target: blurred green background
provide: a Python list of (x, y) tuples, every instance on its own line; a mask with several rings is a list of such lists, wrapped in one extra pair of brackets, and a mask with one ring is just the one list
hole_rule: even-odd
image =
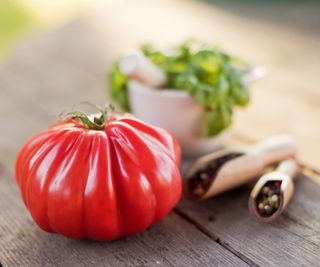
[[(0, 0), (0, 61), (9, 51), (11, 46), (18, 40), (27, 34), (39, 30), (44, 30), (59, 26), (77, 17), (99, 3), (110, 3), (112, 7), (113, 0), (41, 0)], [(274, 0), (270, 1), (262, 0), (232, 0), (228, 1), (218, 0), (188, 1), (181, 0), (181, 1), (172, 1), (173, 5), (176, 2), (181, 2), (182, 6), (184, 1), (186, 6), (190, 5), (190, 2), (201, 2), (209, 4), (234, 15), (245, 17), (259, 22), (263, 21), (288, 27), (294, 27), (295, 29), (320, 34), (320, 21), (319, 19), (320, 1), (314, 0), (298, 1), (300, 0), (282, 0), (278, 1)], [(141, 1), (134, 1), (139, 5)], [(150, 6), (154, 5), (150, 2)]]
[(10, 50), (10, 47), (17, 41), (22, 38), (27, 34), (39, 30), (43, 30), (58, 26), (79, 15), (90, 5), (94, 4), (95, 1), (83, 0), (57, 0), (53, 1), (49, 0), (0, 0), (0, 62)]

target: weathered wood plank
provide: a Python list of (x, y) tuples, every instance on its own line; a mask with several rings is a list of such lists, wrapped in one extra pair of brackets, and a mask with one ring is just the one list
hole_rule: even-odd
[[(17, 46), (12, 54), (0, 68), (0, 124), (3, 129), (0, 134), (0, 160), (12, 168), (16, 154), (27, 138), (45, 129), (57, 119), (57, 115), (63, 110), (83, 101), (104, 105), (108, 96), (106, 89), (106, 65), (109, 61), (101, 58), (94, 40), (90, 35), (87, 24), (84, 19), (79, 19), (71, 24), (52, 32), (40, 34)], [(81, 40), (74, 49), (74, 38), (82, 36)]]
[[(34, 37), (17, 47), (0, 72), (0, 126), (7, 125), (0, 133), (0, 161), (11, 170), (15, 155), (26, 138), (46, 127), (54, 119), (50, 116), (65, 107), (84, 100), (102, 104), (105, 100), (105, 89), (106, 72), (113, 57), (127, 51), (128, 47), (149, 39), (162, 44), (168, 44), (194, 34), (204, 40), (218, 40), (221, 45), (251, 61), (267, 66), (270, 76), (253, 89), (253, 102), (250, 108), (239, 113), (234, 129), (258, 139), (267, 135), (283, 131), (294, 133), (300, 142), (303, 159), (318, 164), (317, 144), (320, 129), (315, 122), (319, 115), (318, 103), (319, 93), (314, 86), (318, 80), (316, 74), (319, 36), (304, 31), (294, 32), (282, 27), (272, 27), (267, 23), (253, 23), (250, 19), (231, 15), (212, 6), (190, 2), (182, 5), (176, 2), (167, 6), (162, 1), (149, 7), (143, 12), (132, 3), (112, 2), (112, 8), (101, 9), (100, 17), (95, 12), (89, 17), (89, 21), (94, 21), (92, 29), (87, 19), (82, 19), (55, 31)], [(140, 235), (120, 241), (105, 244), (73, 241), (58, 236), (46, 234), (37, 229), (31, 221), (20, 201), (11, 176), (6, 174), (6, 178), (0, 178), (0, 261), (7, 265), (69, 265), (106, 264), (119, 265), (128, 264), (137, 265), (176, 264), (185, 264), (207, 265), (216, 263), (237, 264), (237, 259), (231, 257), (234, 262), (224, 260), (224, 252), (210, 239), (198, 233), (196, 229), (173, 213), (162, 222)], [(249, 188), (245, 187), (241, 189), (202, 203), (193, 203), (183, 200), (177, 211), (212, 237), (218, 236), (220, 244), (250, 264), (273, 265), (317, 265), (319, 258), (319, 209), (316, 205), (319, 200), (318, 188), (312, 182), (300, 179), (297, 185), (297, 193), (287, 212), (273, 225), (260, 225), (249, 216), (246, 204)], [(141, 34), (146, 19), (155, 21), (152, 31)], [(130, 33), (119, 35), (119, 28), (130, 28)], [(171, 27), (163, 27), (163, 13), (167, 15), (165, 23)], [(288, 49), (288, 43), (300, 43)], [(277, 41), (270, 43), (270, 35)], [(217, 262), (210, 262), (213, 258), (218, 257)], [(229, 40), (237, 40), (237, 46)], [(125, 256), (130, 262), (122, 262)], [(199, 253), (201, 259), (193, 258)], [(140, 20), (131, 20), (133, 16)], [(190, 27), (186, 27), (187, 20)]]
[[(0, 146), (0, 159), (2, 172), (0, 180), (0, 262), (5, 266), (119, 266), (123, 265), (130, 266), (187, 266), (234, 265), (247, 266), (244, 262), (210, 238), (205, 235), (188, 222), (173, 212), (164, 220), (141, 234), (125, 239), (109, 243), (99, 243), (87, 241), (75, 241), (56, 235), (51, 235), (43, 232), (34, 224), (23, 205), (12, 175), (12, 166), (17, 152), (27, 138), (46, 127), (56, 119), (52, 116), (60, 109), (86, 99), (98, 103), (103, 103), (105, 98), (105, 71), (91, 49), (94, 45), (83, 42), (78, 49), (69, 54), (60, 57), (56, 53), (58, 47), (67, 47), (77, 30), (83, 31), (83, 24), (81, 20), (55, 33), (51, 33), (43, 39), (32, 40), (24, 46), (17, 48), (14, 54), (4, 66), (0, 73), (1, 90), (0, 95), (0, 111), (4, 116), (0, 117), (1, 125), (6, 125), (6, 130), (1, 133)], [(35, 59), (28, 57), (30, 49), (39, 45), (44, 48)]]
[(182, 200), (178, 208), (179, 212), (185, 215), (190, 220), (199, 225), (210, 235), (211, 233), (218, 236), (220, 244), (232, 251), (238, 252), (241, 257), (247, 258), (262, 266), (315, 266), (319, 264), (320, 256), (320, 208), (318, 204), (320, 200), (320, 187), (312, 181), (302, 175), (297, 179), (296, 186), (296, 192), (292, 200), (284, 214), (275, 222), (268, 224), (258, 222), (249, 214), (248, 207), (248, 197), (250, 192), (251, 186), (246, 186), (211, 199), (201, 202), (193, 202), (186, 199)]
[(194, 226), (173, 213), (157, 224), (140, 234), (114, 242), (105, 242), (79, 241), (68, 239), (58, 235), (48, 234), (39, 229), (32, 221), (23, 204), (13, 178), (3, 168), (0, 177), (0, 262), (5, 266), (106, 266), (230, 266), (247, 266), (247, 264), (198, 230)]
[[(73, 241), (56, 235), (52, 236), (41, 231), (35, 226), (23, 205), (11, 175), (1, 173), (0, 181), (0, 262), (6, 266), (71, 266), (75, 264), (79, 266), (98, 265), (104, 266), (127, 265), (144, 265), (148, 266), (159, 265), (171, 266), (196, 265), (229, 265), (238, 264), (243, 265), (242, 261), (211, 239), (207, 237), (191, 225), (173, 213), (162, 222), (138, 236), (106, 244), (83, 241)], [(25, 113), (15, 112), (8, 114), (4, 122), (12, 127), (7, 133), (5, 141), (1, 143), (1, 157), (5, 166), (10, 167), (19, 147), (26, 137), (41, 127), (45, 127), (51, 117), (48, 112), (44, 110), (32, 100), (20, 99), (14, 94), (3, 94), (8, 92), (4, 90), (2, 95), (8, 100), (17, 98), (16, 102)], [(6, 171), (4, 166), (0, 166), (2, 171)], [(185, 261), (184, 253), (189, 255)], [(218, 259), (221, 252), (221, 260)], [(181, 235), (186, 235), (182, 239)]]

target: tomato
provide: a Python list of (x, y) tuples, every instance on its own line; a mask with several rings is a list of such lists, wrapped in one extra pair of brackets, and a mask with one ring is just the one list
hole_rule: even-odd
[(84, 119), (80, 116), (59, 121), (47, 130), (35, 136), (24, 145), (19, 154), (16, 161), (16, 180), (19, 186), (23, 200), (35, 222), (45, 231), (57, 233), (76, 239), (88, 238), (95, 240), (112, 240), (139, 232), (166, 216), (179, 200), (181, 193), (181, 179), (179, 170), (180, 156), (180, 147), (175, 138), (166, 130), (146, 124), (129, 115), (110, 116), (102, 124), (99, 117), (95, 117), (94, 121)]

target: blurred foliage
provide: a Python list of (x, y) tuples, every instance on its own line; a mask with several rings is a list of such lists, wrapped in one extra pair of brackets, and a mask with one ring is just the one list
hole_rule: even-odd
[(109, 74), (108, 78), (108, 82), (110, 85), (110, 93), (111, 97), (113, 98), (124, 111), (130, 111), (130, 107), (129, 102), (127, 88), (128, 79), (120, 70), (119, 66), (119, 62), (115, 62)]
[[(206, 136), (213, 136), (219, 133), (226, 128), (232, 123), (233, 111), (235, 106), (244, 106), (249, 102), (250, 98), (248, 89), (242, 81), (242, 72), (246, 70), (249, 66), (242, 61), (231, 56), (220, 49), (193, 41), (187, 41), (179, 46), (163, 51), (155, 48), (151, 45), (143, 45), (141, 49), (145, 56), (162, 69), (166, 73), (167, 81), (166, 88), (172, 88), (176, 90), (183, 90), (188, 92), (204, 110), (206, 115), (204, 124)], [(124, 110), (130, 110), (127, 89), (127, 84), (128, 78), (120, 72), (118, 61), (116, 62), (111, 71), (109, 77), (111, 92), (111, 96)]]
[(0, 59), (6, 53), (10, 46), (22, 33), (35, 24), (35, 20), (33, 16), (32, 17), (32, 12), (22, 5), (16, 1), (12, 0), (0, 0)]
[(10, 47), (26, 33), (32, 31), (41, 29), (42, 30), (58, 26), (79, 15), (90, 5), (92, 5), (98, 1), (94, 0), (0, 0), (0, 60), (9, 51)]

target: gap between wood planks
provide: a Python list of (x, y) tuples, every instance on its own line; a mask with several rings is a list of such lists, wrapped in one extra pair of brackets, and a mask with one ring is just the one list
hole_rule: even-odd
[[(186, 214), (179, 208), (175, 208), (174, 211), (177, 215), (195, 227), (201, 232), (216, 242), (235, 256), (246, 263), (251, 266), (259, 266), (244, 255), (237, 251), (229, 244), (220, 239), (218, 235), (209, 231), (199, 223)], [(299, 162), (304, 172), (308, 172), (309, 176), (318, 183), (320, 182), (320, 170), (310, 165), (303, 162)], [(248, 144), (253, 143), (257, 141), (255, 138), (243, 133), (239, 132), (233, 131), (234, 140), (235, 139)], [(27, 102), (30, 102), (35, 104), (38, 108), (40, 108), (43, 114), (49, 115), (49, 113), (38, 104), (31, 99), (23, 99)], [(1, 163), (0, 170), (1, 172), (1, 167), (7, 170), (7, 167), (2, 164)], [(316, 179), (315, 176), (319, 178), (319, 179)], [(1, 265), (0, 263), (0, 267), (2, 267)]]
[[(254, 262), (243, 254), (234, 249), (231, 245), (221, 239), (218, 235), (207, 229), (198, 222), (191, 217), (178, 207), (177, 206), (174, 210), (175, 213), (187, 221), (208, 237), (212, 239), (224, 248), (237, 257), (246, 263), (251, 266), (259, 266)], [(320, 172), (317, 168), (299, 160), (298, 159), (298, 164), (299, 164), (303, 173), (307, 174), (306, 176), (314, 181), (319, 184), (320, 182)], [(246, 134), (241, 133), (237, 131), (233, 131), (232, 133), (235, 139), (247, 144), (251, 144), (257, 142), (258, 140)]]
[[(211, 256), (213, 252), (217, 251), (216, 252), (227, 257), (231, 257), (236, 260), (235, 261), (235, 262), (244, 263), (240, 265), (242, 265), (246, 264), (246, 267), (248, 264), (239, 257), (236, 256), (228, 250), (223, 246), (219, 247), (221, 245), (217, 242), (216, 242), (203, 233), (203, 232), (196, 228), (194, 228), (194, 230), (190, 232), (193, 237), (192, 232), (193, 232), (202, 238), (203, 239), (198, 239), (203, 241), (203, 243), (199, 244), (201, 252), (203, 247), (202, 244), (207, 244), (207, 246), (211, 251)], [(184, 225), (188, 226), (190, 231), (193, 227), (193, 223), (192, 225), (189, 221), (175, 213), (172, 214), (176, 217), (174, 218), (180, 219), (175, 223), (180, 222), (180, 221), (184, 223)], [(144, 245), (142, 246), (148, 246), (152, 251), (152, 245), (148, 244), (148, 237), (146, 241), (147, 242), (143, 241), (144, 237), (139, 236), (138, 239), (143, 238), (139, 241)], [(12, 176), (12, 171), (5, 167), (6, 168), (2, 169), (6, 176), (5, 178), (10, 178), (8, 177)], [(165, 229), (166, 227), (165, 226), (163, 231), (171, 231), (171, 237), (172, 237), (174, 233), (171, 228)], [(178, 226), (177, 230), (181, 232), (181, 226), (184, 226), (178, 223), (177, 226)], [(172, 265), (173, 266), (172, 262), (168, 260), (167, 264), (171, 266)], [(159, 259), (166, 256), (160, 253)], [(79, 248), (79, 247), (74, 250), (78, 253), (80, 253)], [(94, 242), (100, 246), (104, 245), (98, 242)], [(50, 263), (51, 260), (50, 260), (45, 259), (46, 263)], [(136, 243), (134, 246), (140, 246), (138, 242), (133, 242)], [(181, 251), (185, 247), (187, 246), (181, 245)], [(194, 248), (196, 249), (198, 247), (193, 243)], [(207, 262), (210, 262), (210, 258), (211, 260), (213, 259), (209, 257)], [(11, 256), (15, 254), (10, 254), (10, 253), (6, 255), (9, 256), (7, 255)], [(10, 263), (5, 262), (5, 266)], [(30, 263), (32, 261), (29, 256)], [(156, 235), (154, 238), (158, 239), (157, 238)], [(1, 265), (0, 263), (0, 267), (4, 267)], [(185, 236), (186, 238), (189, 236)], [(206, 240), (208, 241), (204, 242), (205, 240)], [(38, 240), (41, 240), (41, 236), (40, 239)], [(31, 219), (30, 222), (31, 224)], [(191, 258), (193, 257), (192, 255)]]
[(250, 259), (245, 256), (234, 249), (228, 244), (220, 239), (219, 236), (209, 231), (199, 223), (190, 217), (181, 210), (177, 207), (172, 211), (180, 217), (186, 221), (191, 224), (205, 235), (212, 239), (218, 244), (238, 258), (246, 263), (250, 266), (255, 267), (259, 266)]

